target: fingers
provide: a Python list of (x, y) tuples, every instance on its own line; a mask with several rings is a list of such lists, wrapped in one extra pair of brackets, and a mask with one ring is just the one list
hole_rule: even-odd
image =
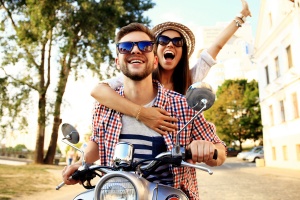
[[(169, 133), (167, 132), (174, 132), (177, 130), (175, 129), (171, 127), (171, 128), (167, 126), (161, 125), (159, 125), (155, 128), (156, 132), (157, 132), (161, 134), (161, 135), (165, 135)], [(164, 123), (164, 124), (173, 126), (173, 124), (169, 123)]]
[(245, 16), (247, 17), (248, 16), (252, 17), (251, 12), (249, 9), (249, 7), (247, 1), (243, 0), (241, 0), (242, 4), (242, 9), (241, 13)]
[(162, 115), (163, 120), (166, 121), (172, 122), (176, 122), (179, 120), (177, 118), (169, 116), (171, 115), (171, 114), (165, 110), (160, 108), (157, 108), (160, 113), (164, 115), (163, 117)]
[(72, 179), (71, 177), (72, 175), (75, 171), (76, 170), (78, 169), (78, 166), (71, 165), (69, 166), (65, 166), (63, 170), (62, 171), (62, 176), (63, 180), (66, 185), (73, 185), (78, 183), (78, 181)]
[(169, 132), (174, 132), (177, 130), (177, 126), (176, 122), (179, 121), (175, 118), (170, 116), (171, 114), (165, 110), (160, 108), (155, 107), (151, 107), (151, 108), (142, 109), (140, 115), (139, 120), (147, 126), (157, 132), (162, 135), (166, 135)]
[(195, 162), (199, 162), (198, 163), (202, 162), (207, 163), (205, 162), (209, 161), (213, 159), (214, 150), (215, 148), (213, 143), (206, 141), (200, 140), (196, 140), (198, 141), (194, 141), (187, 147), (191, 149), (192, 156), (192, 160)]

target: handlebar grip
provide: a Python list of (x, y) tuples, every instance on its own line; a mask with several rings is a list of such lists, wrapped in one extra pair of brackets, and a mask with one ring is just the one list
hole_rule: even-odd
[[(185, 160), (190, 159), (192, 159), (192, 154), (190, 149), (186, 149), (185, 154)], [(216, 148), (214, 151), (213, 159), (216, 160), (217, 160), (218, 156), (218, 151)]]

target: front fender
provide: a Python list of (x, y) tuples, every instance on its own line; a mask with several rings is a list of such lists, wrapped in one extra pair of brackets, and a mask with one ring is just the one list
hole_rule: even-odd
[(90, 190), (85, 191), (77, 195), (73, 200), (93, 200), (94, 198), (94, 189), (90, 189)]

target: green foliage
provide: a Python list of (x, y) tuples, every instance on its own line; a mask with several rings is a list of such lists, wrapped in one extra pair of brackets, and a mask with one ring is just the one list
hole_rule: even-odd
[(240, 80), (226, 80), (218, 89), (216, 95), (217, 97), (215, 103), (209, 110), (204, 113), (206, 118), (210, 121), (212, 121), (216, 126), (218, 134), (222, 140), (226, 141), (229, 145), (233, 141), (237, 140), (241, 142), (247, 139), (252, 139), (256, 140), (261, 138), (262, 136), (261, 114), (260, 111), (259, 98), (258, 83), (255, 81), (248, 82), (244, 79)]
[(15, 146), (14, 149), (14, 150), (18, 151), (22, 151), (24, 149), (28, 150), (27, 149), (27, 147), (23, 144), (19, 144)]
[[(111, 46), (114, 41), (116, 29), (130, 22), (141, 22), (149, 25), (150, 20), (143, 16), (143, 12), (152, 8), (155, 4), (148, 0), (74, 0), (70, 1), (60, 0), (45, 0), (41, 1), (33, 0), (0, 0), (0, 43), (1, 47), (0, 52), (0, 77), (1, 95), (0, 118), (1, 129), (5, 130), (9, 127), (14, 130), (24, 128), (27, 124), (28, 113), (32, 110), (31, 104), (38, 108), (38, 132), (41, 137), (37, 137), (38, 142), (41, 146), (38, 150), (37, 155), (42, 155), (45, 127), (48, 119), (55, 117), (59, 118), (60, 110), (69, 74), (78, 77), (84, 77), (88, 69), (101, 79), (114, 73), (113, 58)], [(111, 65), (108, 69), (102, 69), (103, 63)], [(49, 87), (57, 94), (47, 92)]]

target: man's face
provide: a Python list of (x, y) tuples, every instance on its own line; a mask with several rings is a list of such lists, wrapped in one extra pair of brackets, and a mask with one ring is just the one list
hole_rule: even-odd
[[(116, 63), (119, 68), (120, 68), (124, 75), (133, 80), (137, 81), (142, 80), (150, 75), (157, 66), (158, 62), (158, 58), (154, 55), (153, 50), (150, 52), (143, 52), (139, 49), (137, 45), (134, 45), (133, 48), (129, 54), (123, 54), (119, 53), (117, 58), (116, 59)], [(119, 43), (124, 42), (133, 42), (146, 41), (150, 41), (149, 37), (146, 33), (137, 31), (136, 32), (132, 32), (124, 36), (119, 42)]]

